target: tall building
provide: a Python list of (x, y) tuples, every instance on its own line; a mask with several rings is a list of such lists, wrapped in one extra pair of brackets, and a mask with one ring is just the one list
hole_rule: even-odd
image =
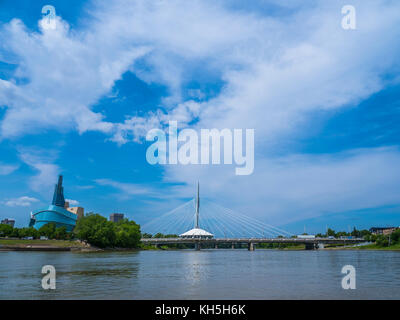
[(3, 220), (2, 219), (1, 224), (6, 224), (12, 226), (13, 228), (15, 224), (15, 220), (13, 219), (7, 219), (7, 218)]
[(39, 229), (43, 226), (49, 223), (55, 223), (57, 227), (66, 227), (67, 231), (72, 231), (76, 224), (78, 217), (78, 209), (76, 213), (65, 208), (66, 205), (64, 197), (64, 190), (62, 185), (63, 179), (61, 174), (58, 179), (58, 182), (55, 187), (52, 204), (44, 209), (38, 210), (31, 214), (31, 218), (29, 226), (33, 226), (34, 228)]
[(116, 222), (120, 221), (124, 219), (124, 214), (122, 213), (112, 213), (110, 216), (110, 221), (115, 222)]

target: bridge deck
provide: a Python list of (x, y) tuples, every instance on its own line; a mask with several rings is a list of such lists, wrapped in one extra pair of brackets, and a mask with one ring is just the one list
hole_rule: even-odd
[(187, 244), (198, 243), (200, 242), (206, 244), (239, 243), (254, 243), (270, 243), (311, 244), (317, 244), (319, 243), (328, 244), (359, 243), (367, 241), (361, 238), (347, 239), (339, 239), (317, 238), (252, 238), (219, 238), (205, 239), (183, 238), (142, 238), (141, 241), (146, 244), (156, 245), (169, 244)]

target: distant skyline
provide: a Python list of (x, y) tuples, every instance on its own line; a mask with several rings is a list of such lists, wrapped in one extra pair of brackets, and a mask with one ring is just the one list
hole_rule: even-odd
[[(65, 200), (108, 217), (113, 212), (123, 212), (126, 217), (143, 224), (194, 197), (198, 180), (202, 187), (202, 196), (266, 223), (284, 228), (292, 233), (302, 233), (305, 225), (309, 233), (323, 232), (328, 227), (347, 231), (348, 227), (368, 228), (372, 226), (400, 225), (400, 15), (400, 3), (396, 1), (351, 1), (357, 12), (357, 29), (345, 31), (341, 25), (343, 1), (239, 1), (183, 0), (159, 1), (56, 1), (2, 0), (0, 4), (0, 219), (14, 218), (18, 227), (28, 226), (30, 212), (50, 204), (58, 174), (64, 175)], [(146, 160), (146, 151), (150, 144), (144, 137), (151, 128), (165, 128), (169, 120), (178, 122), (182, 129), (255, 129), (255, 153), (254, 172), (247, 176), (235, 176), (235, 165), (150, 165)], [(49, 4), (56, 9), (57, 29), (49, 30), (40, 26), (42, 6)]]

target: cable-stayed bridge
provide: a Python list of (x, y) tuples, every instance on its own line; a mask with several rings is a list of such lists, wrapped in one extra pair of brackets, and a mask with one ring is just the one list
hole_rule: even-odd
[[(277, 236), (290, 237), (294, 235), (279, 228), (263, 223), (245, 215), (224, 207), (208, 199), (202, 199), (202, 205), (201, 214), (199, 214), (199, 227), (213, 234), (215, 238), (251, 238), (279, 237)], [(196, 198), (191, 200), (172, 210), (166, 213), (146, 224), (142, 226), (142, 231), (151, 234), (161, 233), (166, 235), (171, 234), (179, 235), (191, 229), (195, 226), (196, 216)]]
[(215, 245), (216, 248), (220, 244), (231, 244), (233, 248), (235, 244), (247, 244), (250, 251), (254, 249), (256, 243), (280, 243), (305, 244), (307, 249), (321, 248), (325, 244), (348, 244), (352, 243), (365, 242), (365, 239), (340, 239), (318, 238), (299, 238), (284, 230), (259, 221), (242, 213), (240, 213), (224, 207), (210, 200), (202, 199), (201, 204), (201, 215), (200, 212), (200, 204), (199, 185), (197, 192), (197, 197), (166, 213), (146, 224), (142, 226), (142, 231), (154, 235), (158, 234), (169, 235), (176, 235), (176, 237), (143, 238), (142, 242), (146, 244), (159, 246), (169, 244), (195, 244), (196, 249), (200, 249), (201, 244)]

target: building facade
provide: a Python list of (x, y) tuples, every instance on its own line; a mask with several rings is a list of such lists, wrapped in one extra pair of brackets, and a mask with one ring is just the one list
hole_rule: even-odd
[(76, 209), (76, 213), (72, 210), (65, 209), (65, 202), (62, 183), (63, 178), (60, 174), (58, 182), (55, 187), (52, 204), (46, 208), (31, 213), (31, 218), (29, 226), (33, 226), (35, 229), (39, 229), (43, 226), (49, 223), (54, 223), (58, 227), (66, 227), (68, 232), (72, 231), (75, 226), (78, 219), (78, 211), (83, 214), (83, 207), (81, 211)]
[(115, 223), (124, 219), (124, 214), (122, 213), (112, 213), (110, 216), (110, 221), (115, 222)]
[(369, 230), (372, 234), (379, 235), (388, 235), (392, 233), (399, 228), (397, 227), (373, 227)]
[(77, 215), (78, 220), (84, 216), (84, 208), (82, 207), (69, 207), (69, 203), (67, 202), (65, 202), (65, 204), (64, 208), (70, 212), (71, 212)]

